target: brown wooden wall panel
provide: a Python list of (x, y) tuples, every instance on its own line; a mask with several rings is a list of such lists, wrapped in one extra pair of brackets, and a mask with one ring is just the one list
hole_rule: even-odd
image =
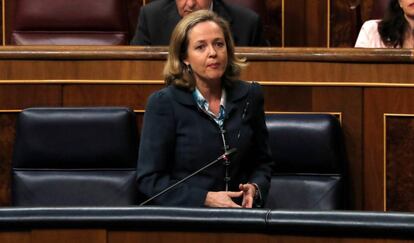
[(414, 211), (414, 173), (414, 147), (414, 116), (408, 116), (403, 114), (397, 115), (385, 116), (386, 134), (386, 144), (385, 142), (386, 160), (385, 170), (386, 176), (386, 207), (387, 211)]
[(65, 85), (63, 93), (63, 106), (123, 106), (130, 107), (136, 110), (144, 110), (147, 99), (151, 93), (164, 87), (164, 85), (145, 84), (141, 85), (118, 85), (114, 84), (110, 85)]
[[(333, 62), (329, 63), (325, 62), (300, 62), (302, 61), (289, 62), (282, 61), (268, 62), (252, 61), (248, 67), (243, 73), (242, 78), (249, 80), (272, 81), (278, 81), (282, 82), (286, 81), (301, 82), (337, 82), (374, 83), (409, 83), (414, 79), (410, 73), (414, 67), (410, 64), (397, 64), (379, 63), (373, 68), (371, 63), (343, 63)], [(329, 70), (329, 75), (325, 70)]]
[[(294, 87), (274, 86), (268, 85), (270, 86), (262, 86), (265, 98), (265, 111), (312, 111), (312, 87)], [(283, 102), (288, 101), (290, 102)]]
[(362, 23), (361, 16), (361, 8), (360, 1), (354, 0), (330, 0), (331, 4), (330, 29), (330, 47), (353, 47), (355, 43), (358, 34)]
[(111, 232), (108, 236), (108, 242), (127, 243), (132, 241), (135, 242), (148, 242), (171, 243), (190, 243), (197, 242), (201, 243), (220, 242), (233, 242), (246, 243), (254, 241), (255, 242), (268, 242), (269, 238), (264, 235), (256, 234), (242, 235), (234, 233), (228, 233), (186, 232), (184, 233), (170, 232), (118, 232)]
[(162, 79), (162, 72), (164, 61), (154, 61), (150, 60), (133, 62), (131, 61), (124, 61), (92, 60), (84, 61), (80, 60), (74, 61), (69, 60), (57, 62), (53, 61), (37, 60), (30, 61), (20, 60), (20, 61), (0, 62), (0, 70), (3, 70), (0, 74), (0, 80), (46, 80), (67, 79), (104, 80), (143, 79)]
[(298, 47), (302, 46), (317, 47), (327, 47), (327, 17), (328, 15), (327, 0), (290, 0), (284, 2), (285, 6), (285, 12), (284, 16), (285, 20), (285, 40), (284, 42), (286, 47)]
[(10, 39), (12, 30), (12, 26), (14, 26), (14, 20), (12, 17), (12, 13), (16, 12), (15, 11), (15, 5), (10, 2), (14, 0), (1, 0), (5, 2), (4, 3), (3, 6), (5, 15), (4, 18), (5, 22), (4, 27), (5, 25), (4, 33), (5, 31), (5, 45), (9, 45), (10, 43)]
[(362, 21), (365, 21), (370, 19), (373, 17), (372, 14), (373, 13), (376, 2), (385, 1), (390, 1), (388, 0), (368, 0), (360, 1), (354, 0), (352, 1), (358, 4), (358, 2), (361, 6), (361, 17)]
[(59, 230), (53, 229), (43, 229), (41, 230), (32, 230), (31, 235), (31, 241), (29, 242), (36, 243), (76, 243), (107, 243), (107, 231), (102, 229), (63, 229)]
[(0, 206), (9, 206), (11, 203), (11, 164), (12, 158), (13, 146), (15, 139), (15, 129), (17, 114), (17, 112), (9, 113), (0, 113)]
[(370, 19), (381, 19), (385, 14), (387, 10), (390, 0), (377, 0), (373, 2), (372, 9), (369, 16)]
[[(3, 38), (5, 37), (3, 16), (3, 11), (1, 11), (0, 15), (0, 19), (1, 33), (2, 33), (0, 41), (0, 45), (4, 45)], [(3, 1), (5, 0), (0, 0), (0, 4), (2, 7), (3, 10)]]
[(284, 0), (265, 0), (266, 10), (266, 15), (262, 17), (264, 24), (263, 29), (265, 38), (269, 40), (271, 46), (280, 47), (282, 46), (282, 1)]
[(16, 232), (10, 231), (6, 232), (2, 231), (4, 232), (0, 232), (0, 242), (5, 243), (29, 243), (31, 242), (30, 238), (30, 234), (29, 231), (23, 232), (25, 231)]
[(305, 46), (312, 47), (328, 47), (327, 43), (328, 37), (328, 31), (327, 33), (328, 25), (327, 21), (328, 19), (328, 11), (327, 0), (308, 0), (305, 7), (306, 11), (306, 41)]
[[(389, 111), (388, 107), (385, 107), (387, 103), (391, 102), (391, 96), (384, 90), (372, 88), (366, 91), (364, 95), (364, 122), (363, 127), (365, 128), (364, 133), (364, 166), (363, 170), (364, 176), (364, 206), (373, 210), (381, 211), (385, 210), (384, 203), (384, 181), (383, 158), (384, 153), (383, 146), (383, 119), (384, 113)], [(377, 202), (383, 202), (382, 204)]]
[(306, 0), (292, 0), (288, 1), (285, 1), (284, 16), (284, 34), (285, 32), (284, 39), (284, 46), (288, 47), (292, 47), (305, 46), (306, 44), (306, 37), (305, 39), (306, 31), (306, 25), (305, 23), (306, 19), (305, 10), (305, 6)]
[(154, 242), (161, 243), (183, 243), (204, 242), (208, 243), (212, 242), (219, 243), (249, 243), (253, 242), (262, 243), (313, 243), (317, 242), (326, 243), (334, 242), (349, 243), (403, 243), (412, 242), (412, 239), (404, 239), (397, 236), (393, 237), (363, 237), (351, 235), (347, 236), (339, 235), (324, 236), (312, 235), (298, 235), (282, 233), (269, 234), (253, 233), (204, 232), (177, 231), (175, 232), (163, 231), (141, 231), (137, 230), (133, 231), (120, 230), (90, 229), (76, 230), (60, 229), (45, 229), (43, 230), (22, 231), (18, 232), (8, 231), (0, 233), (0, 241), (3, 243), (23, 243), (38, 242), (46, 243), (50, 242), (69, 243), (80, 243), (84, 242), (93, 243), (150, 243)]
[[(373, 88), (365, 90), (364, 97), (364, 171), (363, 169), (364, 177), (365, 207), (374, 210), (385, 210), (385, 181), (386, 171), (384, 171), (384, 117), (386, 113), (401, 114), (414, 114), (414, 88), (387, 88), (385, 89)], [(414, 200), (414, 199), (405, 197), (404, 200)], [(383, 202), (382, 205), (377, 202)]]
[(10, 110), (21, 109), (34, 106), (60, 106), (62, 103), (61, 96), (62, 88), (58, 85), (44, 85), (40, 84), (38, 85), (30, 84), (24, 85), (26, 84), (17, 85), (8, 84), (4, 85), (0, 85), (0, 110)]
[(324, 236), (312, 235), (303, 235), (283, 233), (268, 234), (254, 233), (239, 233), (217, 232), (202, 232), (178, 231), (174, 232), (166, 231), (141, 231), (137, 230), (133, 231), (122, 230), (90, 229), (76, 230), (60, 229), (52, 229), (36, 230), (29, 231), (21, 231), (19, 232), (7, 231), (0, 233), (0, 241), (3, 243), (20, 243), (39, 242), (46, 243), (50, 242), (69, 243), (80, 243), (84, 242), (95, 243), (149, 243), (153, 242), (162, 243), (183, 243), (204, 242), (208, 243), (212, 242), (219, 243), (249, 243), (253, 242), (262, 243), (292, 243), (313, 243), (317, 242), (326, 243), (334, 242), (349, 243), (403, 243), (412, 242), (412, 239), (405, 239), (398, 236), (392, 237), (363, 237), (351, 234), (347, 236), (339, 235)]
[(108, 243), (120, 243), (143, 242), (174, 243), (194, 243), (192, 242), (209, 243), (211, 242), (244, 243), (258, 242), (263, 243), (288, 243), (292, 242), (297, 243), (329, 243), (333, 242), (350, 243), (408, 243), (410, 240), (391, 238), (386, 239), (377, 237), (368, 238), (360, 237), (344, 237), (346, 238), (331, 236), (325, 236), (321, 237), (315, 236), (307, 236), (283, 234), (278, 234), (276, 233), (272, 235), (268, 234), (246, 233), (221, 233), (209, 232), (211, 233), (203, 232), (144, 232), (122, 231), (108, 231)]
[(358, 87), (315, 87), (313, 90), (313, 99), (312, 101), (313, 111), (322, 112), (338, 112), (341, 114), (343, 133), (345, 141), (347, 159), (348, 163), (345, 167), (348, 178), (347, 185), (347, 191), (346, 195), (349, 200), (349, 208), (363, 208), (363, 188), (362, 190), (363, 176), (362, 172), (363, 166), (363, 147), (362, 143), (363, 135), (362, 118), (363, 114), (362, 105), (363, 89)]

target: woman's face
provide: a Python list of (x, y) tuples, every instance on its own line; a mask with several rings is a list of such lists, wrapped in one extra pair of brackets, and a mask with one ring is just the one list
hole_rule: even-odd
[(414, 0), (399, 0), (400, 7), (401, 7), (406, 16), (410, 18), (414, 18)]
[(209, 21), (196, 24), (188, 33), (188, 41), (187, 56), (184, 60), (185, 65), (191, 65), (196, 82), (196, 85), (202, 82), (213, 84), (212, 82), (220, 82), (223, 75), (226, 69), (228, 60), (227, 53), (227, 48), (225, 38), (222, 30), (215, 22)]

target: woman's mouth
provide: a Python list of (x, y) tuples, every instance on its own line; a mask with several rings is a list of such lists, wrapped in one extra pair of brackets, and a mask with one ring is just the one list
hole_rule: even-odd
[(215, 69), (219, 67), (220, 66), (219, 63), (211, 63), (213, 64), (208, 64), (207, 67)]

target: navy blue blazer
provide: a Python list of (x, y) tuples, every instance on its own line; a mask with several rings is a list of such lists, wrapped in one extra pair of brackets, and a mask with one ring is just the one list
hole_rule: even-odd
[[(224, 153), (224, 149), (220, 129), (216, 122), (197, 106), (191, 92), (170, 85), (165, 88), (151, 95), (147, 103), (140, 143), (140, 148), (137, 166), (137, 182), (140, 192), (149, 197), (190, 174), (212, 161)], [(237, 192), (239, 183), (257, 183), (260, 188), (264, 200), (269, 189), (272, 162), (268, 145), (268, 134), (264, 119), (263, 96), (260, 86), (256, 83), (251, 84), (243, 81), (233, 81), (231, 87), (226, 87), (226, 116), (224, 121), (225, 137), (230, 148), (237, 148), (237, 153), (231, 157), (229, 190)], [(158, 198), (153, 203), (158, 205), (199, 207), (203, 206), (208, 191), (225, 191), (225, 165), (219, 163), (203, 171), (178, 187)]]
[[(174, 0), (158, 0), (141, 7), (135, 34), (131, 42), (131, 45), (168, 45), (173, 30), (181, 18), (179, 14)], [(259, 16), (251, 10), (238, 6), (229, 5), (219, 0), (213, 0), (213, 11), (228, 21), (232, 32), (235, 43), (238, 46), (262, 46), (266, 44), (264, 40), (261, 22)]]

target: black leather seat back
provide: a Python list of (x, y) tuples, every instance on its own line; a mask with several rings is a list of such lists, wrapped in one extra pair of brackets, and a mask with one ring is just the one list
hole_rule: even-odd
[(17, 128), (13, 159), (13, 171), (12, 200), (14, 205), (19, 206), (116, 206), (136, 204), (138, 200), (135, 185), (136, 165), (138, 150), (138, 138), (135, 115), (132, 111), (126, 108), (98, 107), (94, 108), (32, 108), (22, 111), (17, 122)]
[(266, 207), (277, 209), (317, 209), (321, 210), (338, 209), (343, 208), (344, 192), (345, 165), (346, 161), (341, 127), (339, 121), (335, 116), (327, 114), (274, 114), (266, 116), (266, 122), (269, 133), (269, 142), (272, 154), (275, 164), (271, 181), (271, 188), (267, 200)]

